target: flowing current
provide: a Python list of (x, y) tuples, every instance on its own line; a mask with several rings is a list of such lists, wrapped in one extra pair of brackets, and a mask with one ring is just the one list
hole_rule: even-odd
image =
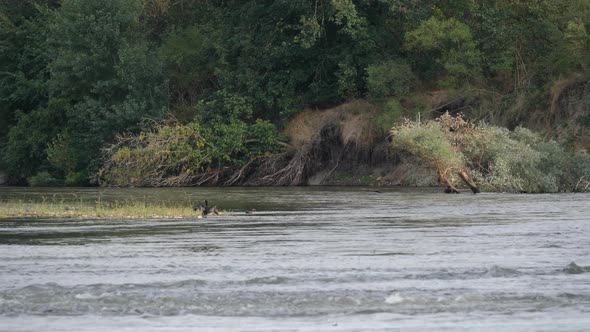
[(63, 201), (140, 200), (154, 202), (197, 201), (206, 198), (225, 212), (223, 216), (189, 220), (0, 220), (0, 331), (415, 331), (431, 330), (498, 331), (590, 331), (590, 194), (530, 195), (496, 194), (447, 195), (432, 191), (355, 188), (276, 188), (114, 189), (42, 190), (1, 188), (1, 199), (34, 200), (49, 196)]

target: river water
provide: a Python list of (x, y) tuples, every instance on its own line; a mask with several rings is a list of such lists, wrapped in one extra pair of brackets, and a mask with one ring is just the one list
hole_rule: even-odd
[(40, 199), (41, 195), (81, 201), (104, 200), (194, 201), (205, 198), (228, 213), (207, 219), (118, 221), (90, 220), (0, 220), (0, 331), (353, 331), (421, 331), (425, 330), (500, 331), (590, 331), (590, 194), (531, 195), (495, 194), (444, 195), (432, 190), (404, 190), (400, 189), (325, 188), (200, 188), (178, 189), (80, 189), (72, 190), (0, 189), (0, 199)]

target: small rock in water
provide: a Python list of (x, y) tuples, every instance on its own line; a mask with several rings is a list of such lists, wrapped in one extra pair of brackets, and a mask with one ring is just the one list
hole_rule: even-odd
[(579, 274), (590, 271), (590, 267), (582, 267), (578, 265), (574, 262), (572, 261), (571, 263), (566, 266), (563, 270), (563, 272), (570, 274)]

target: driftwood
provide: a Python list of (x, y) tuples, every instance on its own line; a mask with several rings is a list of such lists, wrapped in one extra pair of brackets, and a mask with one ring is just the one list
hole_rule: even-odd
[[(446, 175), (448, 173), (448, 169), (444, 174), (439, 175), (439, 180), (442, 184), (446, 186), (444, 193), (460, 193), (459, 191), (448, 178)], [(471, 190), (475, 194), (480, 193), (480, 191), (476, 184), (470, 178), (465, 171), (462, 170), (457, 172), (459, 176)]]
[(445, 193), (456, 193), (456, 194), (460, 193), (456, 187), (449, 181), (445, 179), (446, 184)]
[(437, 171), (438, 175), (438, 182), (446, 186), (444, 193), (459, 193), (458, 189), (455, 186), (452, 181), (453, 180), (450, 180), (448, 175), (450, 171), (454, 170), (452, 169), (454, 168), (450, 167), (441, 172), (441, 170)]
[(480, 191), (476, 184), (475, 184), (467, 174), (465, 171), (459, 171), (458, 174), (462, 179), (470, 188), (474, 194), (480, 193)]

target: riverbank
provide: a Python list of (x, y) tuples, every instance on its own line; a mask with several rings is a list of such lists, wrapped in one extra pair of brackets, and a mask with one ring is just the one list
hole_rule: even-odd
[[(207, 149), (198, 148), (204, 129), (196, 125), (161, 126), (147, 133), (123, 137), (111, 148), (105, 163), (97, 175), (97, 182), (104, 187), (245, 186), (359, 185), (370, 186), (458, 186), (461, 182), (457, 172), (468, 174), (483, 191), (492, 192), (538, 193), (587, 191), (590, 187), (590, 158), (585, 149), (554, 140), (546, 139), (542, 131), (535, 131), (521, 127), (512, 128), (490, 124), (465, 117), (459, 113), (453, 116), (447, 107), (439, 117), (421, 118), (419, 114), (412, 121), (409, 113), (405, 119), (384, 119), (388, 113), (375, 104), (359, 100), (321, 111), (311, 110), (301, 113), (290, 120), (283, 132), (287, 139), (285, 145), (272, 151), (263, 149), (245, 159), (243, 153), (239, 153), (225, 161), (209, 158), (210, 154)], [(436, 109), (440, 102), (431, 101), (429, 108)], [(30, 181), (45, 184), (52, 180)], [(50, 174), (44, 174), (41, 178), (50, 179)]]

